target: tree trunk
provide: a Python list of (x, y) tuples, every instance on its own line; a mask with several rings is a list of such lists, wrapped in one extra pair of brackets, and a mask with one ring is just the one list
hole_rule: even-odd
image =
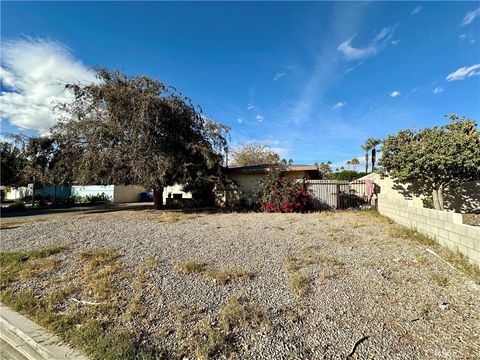
[(376, 149), (374, 148), (372, 148), (372, 156), (371, 160), (372, 164), (372, 172), (374, 171), (376, 159)]
[(444, 209), (443, 190), (444, 185), (440, 185), (432, 190), (432, 195), (434, 208), (437, 210), (443, 211)]
[(440, 210), (440, 207), (438, 199), (438, 192), (437, 188), (434, 188), (432, 191), (432, 195), (433, 205), (435, 210)]
[(365, 153), (365, 173), (368, 173), (369, 163), (369, 154), (367, 150)]
[(157, 210), (159, 210), (163, 208), (163, 187), (158, 187), (154, 188), (154, 195), (153, 193), (154, 201), (154, 208)]
[(438, 196), (439, 210), (444, 210), (444, 206), (443, 191), (444, 187), (443, 184), (439, 186), (438, 191)]
[(35, 205), (35, 177), (33, 178), (32, 191), (32, 196), (31, 203), (32, 209)]

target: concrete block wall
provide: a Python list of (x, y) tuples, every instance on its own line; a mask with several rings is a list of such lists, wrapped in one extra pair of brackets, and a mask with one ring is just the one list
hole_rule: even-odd
[[(378, 209), (379, 213), (406, 227), (412, 228), (454, 251), (457, 251), (466, 256), (470, 262), (480, 267), (480, 227), (463, 224), (462, 218), (462, 214), (451, 211), (440, 211), (423, 207), (423, 202), (421, 198), (413, 196), (407, 198), (396, 188), (398, 188), (391, 178), (382, 178), (377, 173), (373, 173), (360, 179), (364, 180), (368, 179), (373, 181), (379, 186), (378, 203)], [(477, 203), (470, 199), (478, 197), (472, 186), (470, 195), (467, 199), (463, 198), (463, 203), (462, 208), (476, 209)], [(458, 202), (462, 202), (459, 197)]]
[(462, 223), (462, 214), (431, 209), (415, 207), (411, 200), (395, 199), (380, 196), (378, 200), (378, 209), (379, 213), (404, 226), (415, 229), (419, 232), (433, 239), (442, 245), (446, 246), (452, 250), (457, 251), (464, 255), (474, 264), (480, 267), (480, 227), (471, 226)]

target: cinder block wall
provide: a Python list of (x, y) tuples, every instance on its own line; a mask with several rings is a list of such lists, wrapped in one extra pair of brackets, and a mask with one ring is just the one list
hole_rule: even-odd
[(381, 179), (373, 174), (366, 177), (371, 179), (380, 186), (380, 192), (378, 195), (378, 209), (379, 213), (404, 226), (415, 229), (419, 232), (433, 239), (442, 245), (446, 246), (454, 251), (458, 251), (469, 259), (474, 264), (480, 267), (480, 227), (467, 225), (462, 223), (462, 214), (452, 212), (423, 208), (417, 199), (406, 200), (403, 196), (391, 187), (392, 183), (390, 179)]

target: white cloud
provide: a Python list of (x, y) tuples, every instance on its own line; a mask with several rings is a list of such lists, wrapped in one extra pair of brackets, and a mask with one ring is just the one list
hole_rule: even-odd
[(94, 73), (86, 68), (82, 63), (74, 58), (70, 50), (64, 45), (56, 41), (41, 39), (26, 39), (4, 41), (1, 46), (2, 54), (0, 73), (0, 80), (7, 91), (2, 91), (0, 95), (0, 118), (10, 121), (13, 125), (23, 128), (46, 132), (57, 120), (53, 112), (53, 107), (55, 103), (68, 101), (72, 97), (64, 88), (65, 83), (72, 82), (88, 83), (96, 81)]
[(356, 36), (356, 34), (349, 39), (340, 44), (337, 48), (338, 52), (339, 50), (347, 60), (351, 60), (367, 58), (376, 55), (380, 51), (387, 45), (394, 33), (395, 27), (390, 27), (386, 28), (383, 28), (366, 46), (362, 47), (356, 47), (352, 46), (352, 42)]
[(247, 106), (247, 110), (251, 110), (255, 108), (256, 107), (252, 104), (250, 102)]
[(265, 118), (261, 115), (258, 115), (257, 114), (256, 119), (258, 122), (262, 122), (264, 119)]
[(395, 39), (397, 40), (392, 40), (391, 43), (393, 46), (397, 46), (396, 45), (401, 42), (401, 39)]
[(355, 69), (355, 67), (352, 67), (348, 68), (346, 71), (345, 69), (345, 74), (347, 74)]
[(464, 26), (469, 24), (475, 20), (479, 15), (480, 17), (480, 6), (474, 10), (467, 12), (462, 21), (462, 25)]
[(476, 40), (472, 34), (473, 33), (464, 33), (460, 35), (459, 36), (458, 38), (463, 41), (469, 40), (467, 41), (471, 43), (471, 44), (475, 44), (476, 42)]
[(344, 107), (346, 104), (346, 102), (339, 101), (341, 102), (337, 102), (334, 106), (333, 109), (338, 109)]
[(237, 118), (236, 120), (238, 124), (242, 124), (243, 123), (243, 119), (241, 118)]
[(454, 72), (449, 74), (446, 78), (447, 82), (448, 81), (462, 80), (468, 77), (477, 76), (475, 75), (480, 75), (480, 64), (476, 64), (468, 67), (466, 66), (463, 67), (458, 69)]
[(433, 91), (434, 94), (438, 94), (444, 91), (445, 90), (441, 87), (435, 87)]
[(274, 76), (273, 81), (276, 81), (282, 77), (286, 75), (286, 73), (284, 72), (276, 72), (278, 73)]
[(418, 14), (422, 9), (424, 7), (420, 5), (421, 6), (417, 6), (411, 11), (410, 15), (414, 15)]
[(401, 95), (401, 93), (399, 91), (395, 90), (390, 94), (390, 97), (397, 97)]

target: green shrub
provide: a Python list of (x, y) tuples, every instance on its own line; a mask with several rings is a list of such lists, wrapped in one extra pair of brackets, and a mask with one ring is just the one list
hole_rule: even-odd
[(355, 170), (342, 170), (342, 171), (331, 174), (330, 177), (335, 180), (348, 181), (352, 181), (360, 178), (366, 175), (368, 173), (353, 171)]
[(20, 200), (11, 204), (8, 208), (10, 210), (21, 210), (25, 209), (25, 205), (24, 201)]
[(311, 208), (312, 201), (312, 197), (300, 182), (296, 181), (296, 179), (287, 179), (279, 166), (272, 166), (269, 172), (265, 177), (263, 181), (262, 188), (258, 194), (261, 212), (280, 212), (284, 213), (301, 212)]

